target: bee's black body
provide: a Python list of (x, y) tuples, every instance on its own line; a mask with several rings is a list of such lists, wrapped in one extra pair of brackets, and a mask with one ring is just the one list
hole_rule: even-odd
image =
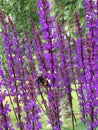
[(37, 79), (38, 84), (40, 84), (45, 87), (49, 85), (49, 83), (47, 79), (42, 76), (38, 76)]

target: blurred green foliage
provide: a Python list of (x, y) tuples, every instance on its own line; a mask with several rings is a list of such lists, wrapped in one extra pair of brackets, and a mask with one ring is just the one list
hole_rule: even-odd
[(28, 30), (30, 28), (29, 23), (30, 25), (29, 20), (30, 16), (35, 22), (38, 26), (38, 22), (37, 7), (37, 0), (0, 0), (0, 10), (2, 10), (4, 12), (5, 16), (5, 17), (9, 15), (11, 16), (17, 29), (20, 33), (24, 30), (22, 29), (25, 28)]
[(61, 24), (64, 30), (70, 33), (73, 33), (75, 29), (74, 16), (74, 11), (77, 11), (80, 19), (81, 24), (83, 27), (85, 23), (84, 20), (84, 0), (55, 0), (55, 5), (53, 10), (55, 11), (55, 17), (56, 21), (60, 21)]
[[(1, 10), (4, 12), (5, 16), (6, 16), (10, 15), (12, 18), (17, 29), (20, 33), (24, 30), (22, 29), (25, 28), (28, 30), (30, 29), (29, 22), (29, 18), (31, 17), (35, 22), (36, 26), (38, 26), (39, 25), (37, 11), (37, 0), (0, 0), (0, 10)], [(84, 16), (83, 9), (83, 0), (53, 0), (55, 1), (50, 0), (48, 1), (54, 3), (54, 7), (52, 11), (55, 13), (55, 19), (56, 17), (57, 21), (60, 21), (63, 27), (64, 26), (65, 28), (69, 28), (68, 29), (73, 27), (74, 23), (74, 18), (73, 14), (75, 10), (77, 11), (80, 17), (81, 20)], [(65, 22), (68, 25), (65, 27)]]

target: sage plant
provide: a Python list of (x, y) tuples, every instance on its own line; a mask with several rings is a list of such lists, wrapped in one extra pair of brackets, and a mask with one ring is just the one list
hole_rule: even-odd
[[(31, 40), (25, 28), (24, 30), (24, 38), (22, 42), (20, 36), (15, 27), (10, 17), (8, 17), (8, 21), (7, 23), (2, 12), (0, 12), (0, 21), (2, 25), (2, 30), (1, 34), (3, 46), (5, 51), (6, 63), (7, 68), (3, 65), (1, 59), (0, 70), (0, 129), (10, 130), (14, 130), (14, 128), (11, 124), (10, 114), (13, 110), (16, 120), (16, 127), (22, 130), (38, 130), (42, 129), (42, 125), (40, 121), (41, 117), (40, 113), (43, 111), (48, 117), (48, 122), (51, 126), (52, 130), (61, 130), (62, 123), (60, 119), (61, 118), (60, 111), (60, 100), (62, 97), (62, 93), (68, 97), (71, 112), (72, 120), (73, 130), (75, 129), (75, 125), (76, 119), (73, 108), (73, 101), (72, 92), (76, 91), (78, 98), (80, 107), (80, 111), (82, 115), (81, 119), (87, 126), (88, 130), (95, 130), (98, 126), (98, 70), (98, 35), (97, 37), (98, 29), (98, 1), (88, 0), (84, 0), (85, 16), (85, 31), (83, 35), (83, 29), (80, 23), (78, 13), (76, 12), (74, 13), (75, 19), (77, 38), (76, 39), (69, 37), (64, 38), (62, 34), (62, 29), (60, 23), (56, 23), (53, 16), (50, 15), (50, 3), (46, 0), (38, 0), (38, 9), (39, 21), (41, 26), (39, 32), (36, 28), (32, 19), (30, 17), (30, 22), (32, 30), (33, 39)], [(38, 81), (40, 76), (42, 79), (41, 83)], [(35, 64), (35, 60), (38, 65), (38, 70)], [(73, 84), (75, 85), (75, 89), (70, 86)], [(5, 101), (7, 97), (9, 98), (8, 102)], [(12, 107), (9, 106), (9, 100), (10, 102)], [(77, 86), (76, 79), (78, 82), (78, 89)], [(32, 44), (34, 44), (34, 48), (32, 48)], [(41, 97), (41, 101), (39, 101), (39, 97)], [(71, 44), (73, 41), (73, 47)]]
[(6, 90), (2, 91), (2, 90), (4, 87), (5, 83), (4, 78), (4, 74), (2, 68), (0, 68), (0, 129), (3, 130), (3, 129), (7, 130), (11, 129), (9, 130), (14, 130), (14, 129), (11, 125), (11, 120), (9, 114), (9, 113), (11, 110), (9, 106), (9, 103), (6, 101), (5, 103), (5, 99), (7, 95), (8, 95)]
[[(39, 0), (38, 3), (38, 12), (40, 20), (42, 35), (42, 39), (43, 41), (40, 47), (42, 48), (42, 51), (39, 52), (42, 52), (42, 56), (45, 62), (45, 67), (47, 68), (46, 70), (44, 67), (45, 71), (41, 70), (43, 76), (49, 78), (47, 79), (51, 81), (50, 82), (46, 89), (46, 93), (49, 103), (46, 107), (48, 111), (47, 110), (47, 115), (49, 119), (53, 130), (57, 129), (59, 130), (61, 129), (60, 112), (60, 105), (59, 102), (61, 101), (57, 99), (60, 99), (58, 94), (59, 94), (59, 79), (57, 79), (58, 71), (57, 72), (58, 68), (57, 57), (56, 53), (54, 53), (57, 48), (56, 44), (56, 34), (54, 28), (54, 24), (53, 17), (50, 16), (50, 6), (47, 0)], [(58, 96), (55, 96), (55, 94), (58, 95)], [(44, 63), (43, 61), (42, 65)], [(55, 121), (54, 119), (55, 117)]]
[[(34, 105), (36, 106), (36, 102), (33, 104), (33, 99), (35, 101), (36, 101), (31, 95), (27, 89), (28, 88), (28, 84), (26, 82), (27, 79), (29, 83), (30, 82), (32, 81), (26, 78), (31, 75), (28, 72), (25, 62), (25, 56), (23, 45), (20, 40), (19, 37), (19, 36), (14, 26), (12, 21), (11, 21), (10, 17), (8, 18), (9, 22), (9, 26), (5, 21), (2, 12), (1, 13), (1, 19), (3, 30), (2, 35), (3, 43), (5, 51), (7, 63), (7, 67), (8, 67), (5, 72), (4, 70), (5, 76), (6, 77), (1, 77), (4, 81), (5, 82), (4, 86), (5, 86), (8, 92), (8, 96), (10, 97), (11, 104), (13, 104), (13, 108), (17, 122), (16, 125), (18, 127), (22, 130), (24, 130), (28, 128), (30, 130), (35, 130), (35, 129), (39, 130), (41, 127), (41, 125), (39, 119), (40, 118), (39, 115), (37, 117), (37, 112), (38, 114), (40, 111), (38, 107), (38, 112), (37, 111), (37, 107), (34, 107)], [(22, 117), (22, 111), (24, 110), (26, 114), (26, 116)], [(16, 105), (16, 107), (14, 107), (14, 105), (15, 103)], [(33, 87), (33, 84), (31, 84), (32, 86), (30, 87)], [(28, 40), (28, 44), (29, 46), (29, 42)], [(34, 123), (34, 119), (36, 120)], [(6, 124), (8, 121), (7, 119)], [(34, 94), (35, 96), (37, 95), (35, 94)], [(29, 48), (28, 50), (30, 51)], [(23, 108), (22, 106), (23, 103)], [(34, 108), (33, 110), (33, 106)], [(35, 112), (35, 116), (34, 114)], [(32, 62), (33, 64), (33, 61)], [(14, 104), (13, 103), (14, 101)], [(36, 109), (36, 112), (35, 110)], [(37, 121), (36, 119), (37, 118)]]
[[(94, 2), (96, 1), (91, 0), (87, 0), (85, 1), (84, 2), (85, 12), (86, 30), (85, 37), (83, 37), (81, 29), (79, 23), (78, 18), (76, 12), (75, 15), (76, 23), (78, 30), (78, 38), (76, 42), (77, 57), (79, 66), (78, 65), (79, 69), (78, 79), (79, 87), (79, 97), (80, 105), (82, 109), (81, 110), (82, 116), (83, 114), (83, 119), (87, 119), (87, 122), (88, 130), (95, 130), (97, 127), (98, 126), (97, 121), (97, 106), (98, 108), (97, 99), (97, 94), (98, 90), (97, 83), (97, 51), (98, 47), (97, 42), (97, 19), (98, 21), (97, 14), (98, 10), (97, 6), (98, 1)], [(85, 116), (86, 113), (86, 118)]]

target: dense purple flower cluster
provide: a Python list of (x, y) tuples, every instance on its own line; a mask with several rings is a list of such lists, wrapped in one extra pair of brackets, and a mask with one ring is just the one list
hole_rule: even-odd
[[(92, 0), (84, 0), (85, 14), (85, 25), (86, 29), (84, 33), (80, 23), (79, 18), (77, 12), (74, 13), (76, 26), (77, 39), (73, 39), (66, 35), (66, 40), (62, 34), (62, 28), (60, 24), (55, 22), (53, 17), (50, 14), (50, 6), (47, 0), (38, 0), (38, 13), (41, 27), (40, 28), (40, 33), (36, 28), (32, 19), (30, 19), (30, 23), (32, 28), (33, 39), (30, 39), (25, 28), (24, 31), (24, 40), (22, 41), (10, 17), (8, 17), (8, 22), (5, 21), (4, 16), (2, 12), (0, 12), (0, 21), (2, 25), (2, 30), (1, 34), (3, 46), (5, 53), (5, 66), (0, 60), (0, 130), (14, 130), (14, 127), (11, 126), (10, 112), (14, 111), (14, 115), (16, 119), (16, 127), (22, 130), (38, 130), (42, 129), (42, 125), (40, 119), (42, 110), (47, 116), (48, 122), (51, 126), (52, 130), (61, 130), (62, 123), (61, 118), (60, 101), (63, 95), (67, 95), (69, 103), (72, 120), (73, 130), (75, 129), (75, 125), (76, 119), (73, 109), (73, 101), (72, 92), (75, 91), (78, 97), (80, 107), (81, 117), (82, 122), (86, 123), (88, 130), (95, 130), (98, 126), (98, 70), (98, 35), (97, 37), (98, 29), (98, 0), (95, 2)], [(73, 89), (72, 85), (73, 83), (75, 87)], [(34, 44), (34, 48), (32, 48), (32, 44)], [(38, 65), (36, 68), (36, 64)]]
[[(30, 130), (34, 129), (39, 130), (41, 127), (40, 120), (39, 122), (40, 116), (38, 115), (37, 117), (37, 115), (40, 111), (40, 110), (36, 102), (36, 100), (32, 95), (31, 97), (31, 92), (33, 91), (34, 95), (35, 97), (36, 95), (36, 91), (34, 90), (31, 91), (29, 89), (32, 87), (34, 86), (34, 84), (30, 78), (27, 78), (31, 76), (33, 80), (34, 78), (32, 72), (34, 69), (33, 67), (29, 73), (26, 64), (26, 58), (27, 56), (29, 67), (30, 65), (30, 60), (32, 60), (32, 65), (33, 63), (32, 54), (29, 43), (29, 40), (26, 36), (25, 40), (27, 40), (24, 42), (28, 42), (28, 46), (26, 43), (26, 55), (24, 52), (24, 47), (14, 26), (12, 21), (11, 21), (10, 17), (8, 17), (9, 25), (5, 22), (2, 12), (1, 11), (0, 16), (2, 24), (3, 31), (2, 32), (2, 40), (5, 51), (6, 59), (6, 64), (7, 68), (3, 67), (3, 71), (4, 75), (1, 75), (2, 80), (4, 80), (4, 87), (7, 91), (6, 97), (7, 96), (8, 96), (10, 100), (17, 122), (16, 126), (20, 128), (22, 130), (24, 130), (28, 128)], [(23, 117), (22, 112), (24, 109), (26, 116)], [(28, 84), (26, 81), (27, 79), (30, 84), (28, 89)], [(6, 123), (7, 123), (9, 119), (6, 119)], [(3, 99), (1, 103), (3, 106)], [(8, 105), (4, 106), (8, 108)], [(30, 86), (31, 84), (32, 86)], [(5, 129), (7, 130), (7, 128)]]
[(95, 130), (98, 126), (98, 118), (97, 120), (98, 113), (97, 109), (98, 105), (97, 101), (98, 95), (97, 97), (98, 89), (97, 85), (98, 83), (98, 79), (97, 77), (98, 73), (97, 64), (98, 66), (98, 62), (97, 60), (98, 56), (97, 49), (98, 51), (97, 30), (97, 23), (98, 19), (97, 14), (98, 10), (97, 6), (98, 1), (96, 2), (95, 2), (91, 0), (86, 0), (84, 1), (85, 11), (86, 31), (85, 37), (84, 38), (82, 34), (82, 29), (81, 29), (77, 13), (75, 13), (75, 19), (76, 21), (78, 38), (76, 42), (77, 63), (78, 65), (79, 72), (78, 73), (78, 78), (79, 90), (78, 88), (79, 93), (79, 97), (81, 112), (83, 116), (82, 119), (84, 122), (86, 118), (88, 120), (87, 124), (88, 128), (88, 130)]
[(40, 20), (42, 35), (42, 42), (41, 44), (39, 39), (39, 47), (42, 49), (38, 50), (36, 52), (36, 48), (35, 47), (35, 51), (38, 56), (38, 51), (39, 51), (40, 55), (40, 57), (43, 57), (39, 59), (44, 59), (43, 60), (43, 63), (42, 60), (41, 61), (40, 65), (39, 63), (39, 68), (43, 68), (41, 67), (44, 63), (44, 69), (40, 69), (41, 72), (44, 77), (48, 77), (46, 78), (50, 81), (49, 84), (46, 89), (46, 92), (45, 92), (47, 96), (49, 104), (46, 107), (47, 111), (47, 115), (53, 130), (57, 129), (59, 130), (61, 129), (60, 112), (60, 99), (61, 97), (59, 95), (60, 91), (58, 73), (58, 65), (57, 56), (56, 50), (58, 49), (58, 45), (56, 45), (57, 36), (55, 30), (54, 22), (53, 17), (50, 16), (50, 6), (47, 0), (39, 0), (38, 3), (38, 12)]
[(6, 90), (2, 91), (2, 89), (5, 83), (4, 79), (4, 74), (2, 68), (0, 68), (0, 78), (2, 78), (3, 76), (3, 79), (0, 79), (0, 129), (2, 130), (6, 129), (5, 130), (11, 129), (9, 130), (14, 130), (12, 126), (11, 125), (10, 118), (9, 114), (8, 114), (11, 110), (9, 106), (9, 103), (6, 101), (5, 103), (5, 99), (7, 95), (7, 91)]

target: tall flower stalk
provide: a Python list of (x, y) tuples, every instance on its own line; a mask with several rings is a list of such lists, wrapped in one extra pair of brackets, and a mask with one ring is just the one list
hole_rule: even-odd
[[(21, 130), (22, 130), (23, 126), (22, 125), (21, 116), (20, 112), (21, 114), (21, 107), (19, 101), (19, 90), (18, 92), (19, 87), (17, 85), (17, 81), (19, 78), (17, 73), (17, 69), (15, 68), (19, 67), (17, 65), (17, 59), (15, 59), (14, 49), (13, 41), (12, 36), (13, 38), (12, 34), (7, 31), (7, 26), (5, 22), (3, 19), (3, 18), (2, 16), (3, 23), (4, 21), (3, 25), (3, 28), (5, 28), (3, 31), (2, 35), (3, 39), (3, 42), (5, 50), (7, 62), (8, 68), (8, 72), (9, 76), (8, 74), (7, 84), (9, 84), (10, 94), (13, 95), (15, 94), (14, 99), (15, 97), (15, 103), (16, 101), (17, 105), (16, 111), (18, 116), (19, 122), (19, 126)], [(15, 87), (15, 89), (12, 88)], [(5, 26), (4, 24), (5, 23)]]
[[(58, 68), (57, 57), (56, 53), (54, 53), (54, 50), (58, 48), (57, 47), (55, 43), (56, 43), (56, 37), (55, 33), (56, 34), (54, 30), (54, 24), (53, 17), (50, 16), (50, 6), (47, 0), (39, 0), (38, 3), (38, 12), (40, 20), (42, 35), (42, 39), (43, 41), (41, 45), (43, 50), (43, 56), (45, 60), (47, 71), (45, 72), (44, 73), (41, 69), (41, 71), (44, 75), (44, 77), (47, 77), (50, 81), (50, 82), (46, 89), (47, 90), (46, 93), (49, 103), (47, 106), (48, 106), (48, 112), (47, 114), (50, 121), (50, 123), (52, 127), (53, 130), (57, 129), (59, 130), (61, 129), (60, 124), (60, 118), (59, 114), (60, 114), (59, 104), (56, 99), (56, 102), (55, 99), (55, 92), (58, 93), (59, 93), (59, 86), (57, 78), (58, 70), (57, 72)], [(54, 120), (54, 118), (56, 119), (58, 120)], [(58, 97), (57, 99), (59, 99)], [(53, 113), (55, 114), (52, 114)]]
[[(25, 36), (26, 48), (26, 55), (28, 62), (29, 69), (27, 81), (28, 81), (26, 90), (27, 90), (28, 95), (27, 106), (26, 104), (25, 109), (29, 110), (28, 111), (27, 120), (26, 118), (27, 122), (29, 121), (29, 123), (28, 122), (26, 127), (27, 129), (28, 127), (32, 130), (33, 128), (33, 130), (37, 129), (38, 130), (42, 128), (42, 125), (41, 125), (39, 113), (41, 112), (40, 106), (37, 105), (37, 84), (36, 82), (37, 72), (34, 65), (34, 60), (32, 54), (32, 50), (29, 37), (28, 36), (26, 29), (24, 32)], [(30, 112), (31, 110), (31, 114)]]
[(75, 117), (73, 110), (72, 96), (71, 92), (72, 93), (71, 83), (70, 82), (68, 70), (67, 61), (66, 51), (65, 44), (66, 44), (64, 40), (64, 37), (62, 35), (62, 30), (60, 24), (57, 25), (58, 39), (59, 52), (60, 58), (60, 64), (61, 78), (63, 88), (68, 97), (68, 99), (70, 106), (72, 118), (73, 130), (74, 130), (74, 124), (76, 120)]
[(9, 114), (9, 113), (11, 110), (9, 106), (9, 103), (6, 101), (5, 103), (5, 99), (7, 95), (8, 95), (6, 90), (4, 91), (2, 90), (5, 84), (4, 78), (4, 74), (2, 69), (0, 66), (0, 128), (3, 130), (3, 129), (7, 130), (11, 129), (9, 130), (14, 130), (12, 126), (11, 125), (11, 120)]

